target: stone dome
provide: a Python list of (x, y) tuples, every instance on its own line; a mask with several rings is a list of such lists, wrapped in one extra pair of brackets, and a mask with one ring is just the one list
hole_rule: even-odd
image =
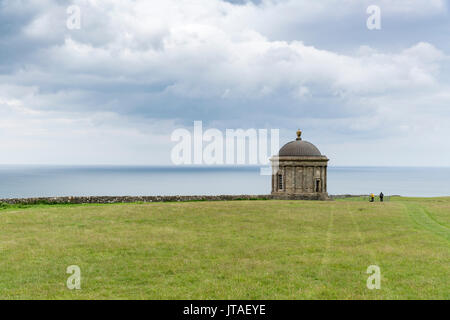
[(297, 139), (286, 144), (281, 148), (279, 152), (279, 156), (299, 156), (318, 157), (322, 156), (319, 150), (316, 146), (309, 142), (301, 139), (301, 132), (300, 129), (297, 133)]

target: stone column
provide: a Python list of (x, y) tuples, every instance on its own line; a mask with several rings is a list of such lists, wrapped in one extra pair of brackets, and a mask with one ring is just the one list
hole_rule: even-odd
[(306, 188), (308, 187), (306, 184), (306, 180), (308, 172), (307, 174), (306, 170), (307, 172), (307, 167), (305, 166), (303, 166), (303, 183), (302, 192), (306, 192)]
[(274, 183), (276, 179), (276, 172), (275, 175), (273, 172), (272, 174), (272, 193), (275, 192), (276, 188), (275, 190), (275, 185)]
[(292, 173), (292, 177), (293, 181), (292, 185), (293, 189), (292, 192), (295, 193), (296, 193), (296, 166), (292, 166), (291, 168), (293, 172)]
[(324, 184), (324, 167), (323, 164), (320, 168), (320, 174), (321, 184), (320, 182), (321, 186), (321, 192), (324, 192), (325, 187)]

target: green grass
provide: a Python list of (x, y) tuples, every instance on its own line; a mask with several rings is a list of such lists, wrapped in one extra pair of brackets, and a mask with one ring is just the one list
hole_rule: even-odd
[[(303, 201), (241, 201), (97, 205), (72, 205), (0, 206), (0, 298), (5, 299), (450, 299), (450, 198), (419, 199), (395, 197), (384, 203), (371, 203), (360, 198), (325, 202)], [(66, 268), (70, 265), (79, 265), (82, 275), (81, 290), (68, 290)], [(367, 277), (366, 270), (369, 265), (378, 265), (381, 269), (381, 290), (369, 290), (366, 286)]]

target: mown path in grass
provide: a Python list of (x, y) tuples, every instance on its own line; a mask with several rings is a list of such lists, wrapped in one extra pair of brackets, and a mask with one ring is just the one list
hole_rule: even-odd
[(404, 204), (411, 218), (419, 227), (445, 239), (450, 242), (450, 229), (446, 227), (446, 226), (435, 219), (430, 212), (430, 211), (423, 206), (416, 203), (411, 203), (409, 202)]

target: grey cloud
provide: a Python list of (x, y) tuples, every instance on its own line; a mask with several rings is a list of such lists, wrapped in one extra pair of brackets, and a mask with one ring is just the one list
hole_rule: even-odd
[[(66, 1), (46, 1), (39, 7), (36, 1), (24, 2), (1, 1), (0, 14), (0, 102), (10, 106), (17, 106), (19, 117), (26, 112), (38, 112), (40, 117), (57, 115), (66, 119), (83, 121), (95, 113), (98, 124), (98, 114), (113, 114), (136, 125), (136, 130), (146, 132), (146, 122), (164, 122), (165, 135), (172, 129), (167, 123), (189, 127), (194, 120), (203, 120), (206, 126), (213, 125), (219, 128), (245, 127), (303, 128), (320, 143), (338, 143), (344, 139), (355, 142), (378, 139), (381, 134), (393, 137), (406, 137), (408, 130), (423, 130), (420, 118), (435, 117), (437, 123), (448, 116), (447, 95), (449, 88), (449, 50), (446, 31), (450, 26), (446, 5), (440, 11), (423, 1), (417, 2), (422, 10), (403, 10), (401, 6), (389, 8), (384, 1), (382, 31), (368, 31), (365, 27), (365, 6), (368, 2), (336, 8), (337, 1), (328, 1), (329, 6), (322, 4), (307, 5), (306, 1), (232, 1), (224, 6), (221, 1), (207, 1), (201, 9), (190, 5), (188, 1), (174, 1), (168, 16), (167, 3), (138, 1), (132, 3), (99, 1), (98, 7), (83, 6), (86, 2), (79, 2), (82, 9), (82, 29), (70, 31), (65, 28)], [(292, 132), (282, 131), (283, 139), (290, 137)], [(44, 21), (37, 30), (32, 28), (37, 21)], [(111, 126), (120, 126), (120, 122), (111, 122)]]

